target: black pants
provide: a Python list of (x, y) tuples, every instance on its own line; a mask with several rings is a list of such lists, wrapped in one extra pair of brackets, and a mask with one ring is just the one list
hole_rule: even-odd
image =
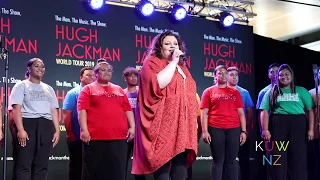
[(82, 141), (80, 140), (75, 140), (77, 141), (69, 142), (68, 141), (69, 157), (70, 157), (69, 164), (69, 180), (81, 180), (82, 164)]
[(261, 139), (261, 133), (260, 128), (258, 131), (257, 129), (256, 140), (252, 148), (256, 151), (255, 156), (255, 162), (256, 162), (252, 167), (251, 165), (250, 171), (250, 175), (254, 176), (253, 177), (251, 180), (257, 180), (255, 179), (263, 180), (267, 180), (267, 175), (266, 177), (267, 171), (267, 166), (265, 165), (263, 165), (263, 156), (267, 155), (266, 154), (266, 151), (265, 146), (262, 142), (261, 149), (256, 147), (256, 145), (263, 141), (262, 137)]
[[(235, 159), (238, 161), (236, 161), (238, 176), (238, 180), (249, 180), (249, 176), (250, 160), (249, 162), (250, 154), (250, 139), (247, 138), (246, 141), (246, 143), (241, 146), (240, 146), (238, 154), (238, 158)], [(223, 175), (223, 180), (228, 180), (228, 175), (226, 171), (226, 166), (224, 166)]]
[(14, 164), (14, 173), (13, 180), (46, 180), (48, 171), (48, 164), (49, 158), (53, 145), (52, 141), (54, 132), (53, 123), (52, 121), (44, 118), (23, 118), (23, 122), (24, 128), (28, 135), (29, 139), (26, 146), (22, 147), (19, 143), (17, 136), (18, 132), (15, 123), (13, 126), (13, 132)]
[[(127, 172), (126, 179), (128, 179), (128, 168), (129, 160), (131, 159), (133, 151), (134, 145), (134, 141), (130, 141), (132, 142), (128, 142), (128, 146), (127, 157), (126, 172)], [(134, 179), (137, 180), (146, 180), (145, 176), (143, 175), (134, 175)]]
[[(271, 134), (271, 140), (269, 145), (271, 151), (270, 151), (268, 159), (270, 160), (270, 156), (272, 156), (272, 165), (268, 165), (268, 179), (273, 180), (308, 180), (307, 167), (307, 121), (305, 115), (272, 115), (269, 122), (269, 130)], [(281, 144), (280, 141), (282, 142), (284, 147), (289, 143), (285, 151), (282, 147), (280, 151)], [(277, 147), (276, 141), (279, 145)], [(274, 146), (272, 149), (272, 144)], [(275, 163), (276, 159), (278, 161)], [(280, 164), (282, 165), (275, 165)]]
[(170, 161), (165, 164), (153, 173), (155, 180), (168, 180), (170, 177), (170, 180), (185, 180), (187, 175), (187, 170), (186, 166), (187, 158), (187, 154), (188, 153), (184, 152), (177, 155)]
[(223, 167), (225, 166), (226, 173), (228, 177), (229, 180), (238, 180), (238, 171), (236, 163), (236, 158), (238, 154), (240, 143), (240, 128), (224, 129), (215, 128), (211, 127), (208, 127), (208, 130), (211, 137), (211, 141), (210, 146), (213, 160), (212, 164), (211, 171), (212, 180), (220, 180), (222, 179), (223, 171)]
[(193, 171), (192, 166), (188, 168), (187, 171), (187, 176), (186, 180), (192, 180)]
[(15, 133), (14, 132), (16, 132), (16, 130), (14, 131), (13, 129), (14, 129), (13, 127), (11, 133), (12, 137), (12, 148), (13, 146), (12, 151), (13, 164), (12, 175), (12, 179), (15, 180), (15, 173), (16, 167), (15, 169), (16, 165), (16, 161), (15, 163), (16, 159), (16, 149), (18, 149), (14, 147), (16, 142), (15, 143), (14, 136), (17, 136), (13, 134)]
[(126, 166), (127, 144), (126, 140), (105, 140), (101, 141), (93, 140), (88, 144), (83, 144), (83, 163), (82, 180), (103, 180), (107, 179), (114, 180), (125, 180), (126, 172)]
[(246, 143), (241, 146), (240, 146), (238, 155), (240, 168), (239, 180), (249, 180), (249, 172), (250, 160), (249, 162), (250, 154), (250, 138), (247, 138)]

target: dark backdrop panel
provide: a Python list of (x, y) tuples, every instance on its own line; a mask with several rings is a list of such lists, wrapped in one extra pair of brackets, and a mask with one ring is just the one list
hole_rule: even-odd
[[(312, 68), (312, 64), (319, 64), (319, 59), (320, 53), (283, 42), (277, 41), (270, 38), (263, 37), (258, 35), (254, 35), (254, 43), (255, 47), (254, 51), (255, 67), (255, 76), (256, 94), (252, 94), (257, 98), (259, 91), (270, 83), (270, 79), (268, 77), (268, 66), (273, 63), (283, 64), (284, 63), (289, 64), (292, 68), (294, 72), (296, 85), (302, 86), (309, 90), (315, 87), (314, 82)], [(260, 155), (258, 155), (258, 167), (257, 172), (254, 173), (258, 178), (259, 174), (262, 174), (266, 172), (262, 171), (265, 166), (262, 165), (263, 163)], [(260, 140), (260, 135), (257, 130), (257, 136)], [(255, 123), (257, 124), (257, 120)]]
[(277, 63), (281, 64), (285, 63), (289, 64), (292, 68), (295, 74), (295, 81), (297, 85), (305, 87), (309, 90), (314, 88), (314, 82), (312, 68), (312, 64), (320, 64), (319, 61), (320, 53), (318, 52), (303, 48), (299, 46), (293, 45), (283, 42), (278, 41), (258, 35), (254, 35), (254, 39), (255, 49), (254, 53), (255, 65), (255, 74), (257, 78), (255, 79), (256, 89), (256, 97), (260, 90), (267, 85), (270, 84), (270, 80), (268, 78), (268, 66), (273, 63)]
[[(85, 11), (83, 4), (76, 0), (63, 0), (49, 1), (37, 0), (29, 1), (19, 0), (1, 1), (0, 8), (1, 13), (0, 20), (0, 33), (6, 36), (6, 45), (10, 52), (10, 61), (9, 82), (10, 91), (16, 81), (23, 79), (26, 68), (26, 62), (33, 57), (42, 58), (46, 66), (46, 73), (43, 81), (55, 88), (61, 108), (67, 91), (79, 84), (79, 70), (85, 66), (93, 66), (98, 58), (105, 58), (114, 66), (114, 70), (112, 82), (125, 88), (122, 72), (128, 65), (140, 69), (148, 47), (153, 37), (165, 30), (171, 30), (180, 35), (186, 44), (188, 60), (187, 64), (197, 84), (198, 94), (201, 96), (204, 89), (212, 85), (214, 68), (218, 65), (237, 66), (240, 71), (240, 86), (247, 88), (252, 95), (255, 91), (254, 83), (253, 44), (253, 36), (252, 27), (238, 25), (228, 29), (221, 29), (218, 22), (210, 21), (204, 19), (189, 17), (179, 23), (173, 23), (167, 14), (157, 12), (147, 19), (142, 19), (137, 16), (135, 9), (123, 7), (108, 5), (102, 10), (95, 14), (91, 14)], [(67, 178), (69, 156), (66, 144), (65, 132), (62, 132), (60, 141), (50, 157), (49, 174), (49, 180)], [(209, 173), (211, 158), (209, 147), (200, 140), (198, 160), (194, 165), (194, 179), (209, 179)], [(11, 178), (12, 160), (11, 145), (9, 151), (9, 174)], [(4, 93), (2, 76), (0, 76), (1, 86), (1, 102), (3, 102)], [(61, 131), (65, 131), (64, 127), (60, 110)], [(4, 74), (4, 68), (0, 68), (0, 74)], [(2, 60), (0, 67), (4, 67)], [(4, 11), (2, 7), (9, 11)]]

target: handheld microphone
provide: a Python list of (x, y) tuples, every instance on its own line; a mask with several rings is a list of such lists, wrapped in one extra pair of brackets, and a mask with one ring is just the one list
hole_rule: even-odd
[(185, 61), (187, 61), (187, 57), (185, 55), (181, 55), (179, 56), (180, 60)]
[[(183, 61), (187, 61), (187, 58), (185, 54), (183, 54), (179, 56), (179, 59)], [(180, 49), (176, 48), (174, 50), (178, 49), (178, 50)]]

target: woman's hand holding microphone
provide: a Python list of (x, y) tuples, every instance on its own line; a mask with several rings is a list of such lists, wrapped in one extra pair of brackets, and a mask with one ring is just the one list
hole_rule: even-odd
[(180, 56), (184, 54), (182, 51), (177, 48), (173, 50), (172, 57), (172, 62), (174, 62), (178, 64), (180, 60)]

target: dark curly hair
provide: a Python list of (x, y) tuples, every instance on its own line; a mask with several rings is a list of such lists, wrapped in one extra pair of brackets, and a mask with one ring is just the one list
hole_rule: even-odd
[(123, 72), (123, 76), (126, 77), (130, 76), (132, 74), (136, 74), (134, 75), (139, 76), (139, 70), (135, 69), (137, 68), (132, 67), (129, 67), (125, 68)]
[[(148, 51), (148, 56), (155, 56), (161, 59), (163, 58), (161, 54), (161, 49), (164, 38), (168, 36), (173, 36), (177, 39), (179, 48), (183, 53), (186, 53), (186, 49), (185, 44), (182, 40), (180, 36), (170, 31), (166, 31), (160, 34), (159, 34), (153, 38), (152, 43)], [(185, 64), (182, 61), (178, 63), (181, 64)]]

